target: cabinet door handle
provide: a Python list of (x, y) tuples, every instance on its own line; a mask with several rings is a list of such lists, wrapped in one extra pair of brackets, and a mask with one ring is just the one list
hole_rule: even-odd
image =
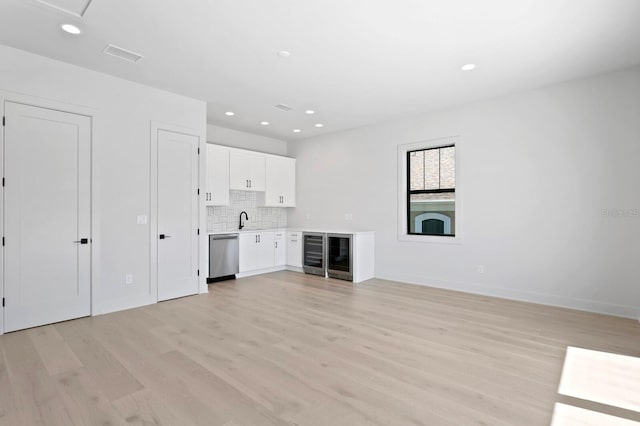
[(278, 248), (278, 243), (276, 240), (275, 244), (275, 248)]
[(252, 185), (252, 180), (249, 180), (249, 186), (251, 189)]
[(261, 241), (261, 237), (262, 236), (258, 235), (258, 243), (262, 242)]

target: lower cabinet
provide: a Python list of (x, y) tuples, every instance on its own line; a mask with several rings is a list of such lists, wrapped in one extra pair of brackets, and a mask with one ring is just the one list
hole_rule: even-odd
[(269, 268), (275, 266), (275, 232), (271, 231), (266, 232), (246, 233), (240, 233), (239, 238), (239, 273)]
[(298, 231), (287, 231), (286, 235), (287, 255), (287, 259), (286, 264), (290, 266), (302, 268), (302, 232)]
[(286, 240), (285, 231), (277, 231), (274, 233), (275, 235), (274, 253), (275, 252), (274, 258), (275, 266), (285, 266), (287, 259), (287, 247)]
[[(268, 231), (244, 232), (239, 232), (239, 273), (245, 276), (286, 269), (301, 271), (303, 267), (303, 231), (277, 229)], [(375, 233), (372, 231), (349, 234), (328, 234), (337, 241), (348, 239), (348, 246), (337, 245), (335, 253), (328, 249), (327, 269), (330, 277), (345, 279), (358, 283), (374, 277), (374, 243)], [(345, 263), (345, 256), (349, 261)]]

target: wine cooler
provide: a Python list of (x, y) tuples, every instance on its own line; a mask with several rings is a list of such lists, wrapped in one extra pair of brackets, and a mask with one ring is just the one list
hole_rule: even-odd
[(326, 234), (322, 233), (310, 233), (303, 233), (303, 269), (305, 273), (323, 276), (325, 276), (326, 263), (325, 252)]
[(353, 281), (353, 235), (349, 234), (327, 234), (327, 275), (331, 278)]

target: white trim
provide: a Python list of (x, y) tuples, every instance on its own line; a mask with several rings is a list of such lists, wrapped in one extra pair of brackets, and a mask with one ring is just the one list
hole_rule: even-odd
[(279, 265), (281, 266), (276, 266), (262, 269), (247, 271), (240, 273), (236, 274), (236, 278), (243, 278), (257, 275), (280, 271), (284, 270), (286, 269), (285, 265)]
[(400, 273), (378, 273), (375, 278), (380, 279), (449, 290), (494, 297), (505, 299), (578, 310), (582, 311), (598, 313), (628, 318), (637, 319), (640, 311), (640, 306), (621, 305), (585, 299), (519, 290), (511, 288), (498, 287), (490, 285), (438, 279), (432, 279), (423, 275), (419, 275)]
[(432, 212), (428, 212), (419, 215), (414, 218), (415, 230), (420, 233), (422, 232), (422, 222), (425, 220), (433, 220), (433, 219), (441, 221), (444, 223), (444, 234), (451, 234), (451, 219), (449, 216), (439, 213)]
[[(463, 211), (462, 207), (463, 193), (462, 170), (463, 166), (461, 160), (462, 144), (460, 136), (452, 136), (450, 137), (440, 138), (405, 144), (398, 145), (397, 152), (398, 157), (397, 161), (398, 211), (398, 227), (397, 231), (399, 240), (407, 242), (434, 243), (445, 244), (462, 244), (463, 228)], [(407, 233), (407, 217), (406, 213), (407, 199), (407, 171), (406, 156), (408, 151), (432, 148), (454, 144), (455, 146), (455, 177), (456, 181), (455, 198), (455, 236), (411, 235)]]
[[(99, 110), (87, 106), (69, 103), (0, 89), (0, 106), (3, 118), (5, 114), (5, 102), (13, 102), (85, 116), (91, 118), (90, 141), (90, 179), (91, 183), (90, 208), (90, 238), (92, 239), (90, 261), (91, 274), (90, 283), (90, 315), (96, 315), (96, 294), (100, 284), (100, 248), (99, 207), (98, 202), (100, 198), (98, 169), (95, 165), (96, 152), (95, 129), (100, 120)], [(2, 259), (0, 263), (0, 300), (4, 295), (4, 248), (0, 253)], [(4, 177), (4, 126), (0, 135), (0, 169)], [(2, 204), (4, 197), (4, 192), (0, 198), (0, 233), (4, 234), (3, 230), (4, 218), (4, 208)], [(4, 334), (4, 308), (0, 305), (0, 335)]]

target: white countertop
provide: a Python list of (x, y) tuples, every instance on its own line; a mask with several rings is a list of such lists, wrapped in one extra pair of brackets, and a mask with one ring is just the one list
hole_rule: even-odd
[(342, 229), (326, 228), (297, 228), (278, 228), (256, 229), (252, 229), (234, 230), (228, 231), (208, 232), (209, 235), (237, 234), (244, 233), (253, 233), (269, 231), (293, 231), (304, 232), (325, 233), (348, 234), (352, 234), (375, 233), (375, 231), (367, 230)]

